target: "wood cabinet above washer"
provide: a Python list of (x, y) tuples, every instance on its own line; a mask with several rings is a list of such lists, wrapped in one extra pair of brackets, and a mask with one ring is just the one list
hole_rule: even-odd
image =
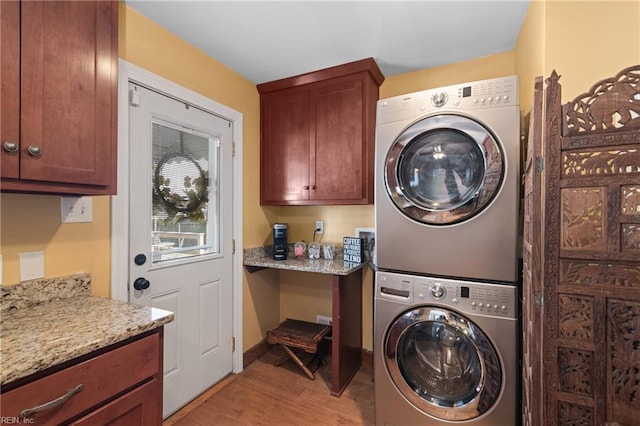
[(284, 205), (373, 204), (373, 169), (376, 103), (379, 97), (379, 88), (384, 78), (373, 58), (370, 58), (259, 85), (261, 116), (261, 205)]

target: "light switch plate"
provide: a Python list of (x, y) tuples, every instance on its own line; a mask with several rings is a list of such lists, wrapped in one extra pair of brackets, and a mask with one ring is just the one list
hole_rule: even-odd
[(23, 252), (19, 254), (20, 272), (20, 281), (32, 280), (45, 277), (44, 268), (44, 251), (34, 251), (32, 252)]
[(82, 222), (87, 223), (93, 221), (93, 212), (92, 197), (88, 197), (61, 197), (61, 223), (80, 223)]

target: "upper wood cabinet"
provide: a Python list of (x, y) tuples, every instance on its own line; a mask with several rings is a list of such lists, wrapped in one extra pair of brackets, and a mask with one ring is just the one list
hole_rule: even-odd
[(379, 97), (378, 90), (384, 78), (374, 60), (370, 58), (314, 72), (259, 85), (261, 116), (261, 205), (272, 205), (373, 204), (373, 172), (376, 103)]
[(117, 108), (117, 43), (118, 1), (81, 2), (65, 1), (1, 1), (0, 8), (2, 49), (0, 57), (2, 82), (1, 93), (0, 135), (2, 144), (0, 159), (1, 191), (16, 192), (61, 193), (95, 195), (116, 193)]

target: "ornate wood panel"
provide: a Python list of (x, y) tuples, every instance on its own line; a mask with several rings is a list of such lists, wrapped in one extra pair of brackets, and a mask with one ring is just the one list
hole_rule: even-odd
[(545, 144), (543, 248), (544, 344), (543, 369), (538, 371), (546, 380), (543, 421), (535, 424), (588, 426), (605, 425), (637, 425), (640, 420), (640, 64), (623, 70), (615, 77), (597, 82), (588, 92), (561, 106), (560, 76), (554, 72), (546, 82), (543, 135)]
[(523, 340), (523, 426), (541, 425), (544, 409), (543, 401), (544, 377), (539, 373), (542, 369), (543, 308), (542, 304), (541, 261), (541, 223), (542, 153), (542, 108), (543, 86), (542, 77), (538, 77), (535, 82), (534, 98), (529, 120), (529, 134), (524, 171), (524, 212), (523, 235), (523, 327), (524, 331)]

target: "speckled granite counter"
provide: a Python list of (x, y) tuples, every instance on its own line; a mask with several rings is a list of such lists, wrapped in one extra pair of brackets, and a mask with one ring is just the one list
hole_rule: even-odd
[(344, 262), (340, 249), (338, 248), (336, 258), (333, 260), (319, 259), (297, 258), (290, 256), (285, 260), (276, 261), (271, 257), (270, 246), (247, 249), (244, 250), (244, 265), (249, 267), (277, 269), (346, 276), (362, 268), (363, 264)]
[[(174, 320), (173, 313), (155, 308), (145, 307), (89, 295), (90, 279), (86, 274), (58, 279), (53, 285), (50, 280), (39, 280), (2, 288), (2, 314), (0, 320), (0, 384), (6, 384), (126, 339), (154, 329)], [(37, 296), (37, 304), (27, 297), (29, 293)], [(56, 293), (56, 287), (60, 287), (61, 293)]]
[(250, 273), (253, 268), (267, 268), (325, 274), (331, 275), (332, 301), (332, 330), (333, 336), (331, 353), (332, 363), (331, 395), (340, 396), (362, 364), (362, 272), (363, 264), (345, 263), (343, 259), (341, 246), (336, 248), (336, 259), (332, 260), (322, 259), (303, 259), (291, 258), (281, 261), (272, 260), (271, 246), (244, 249), (244, 265)]

